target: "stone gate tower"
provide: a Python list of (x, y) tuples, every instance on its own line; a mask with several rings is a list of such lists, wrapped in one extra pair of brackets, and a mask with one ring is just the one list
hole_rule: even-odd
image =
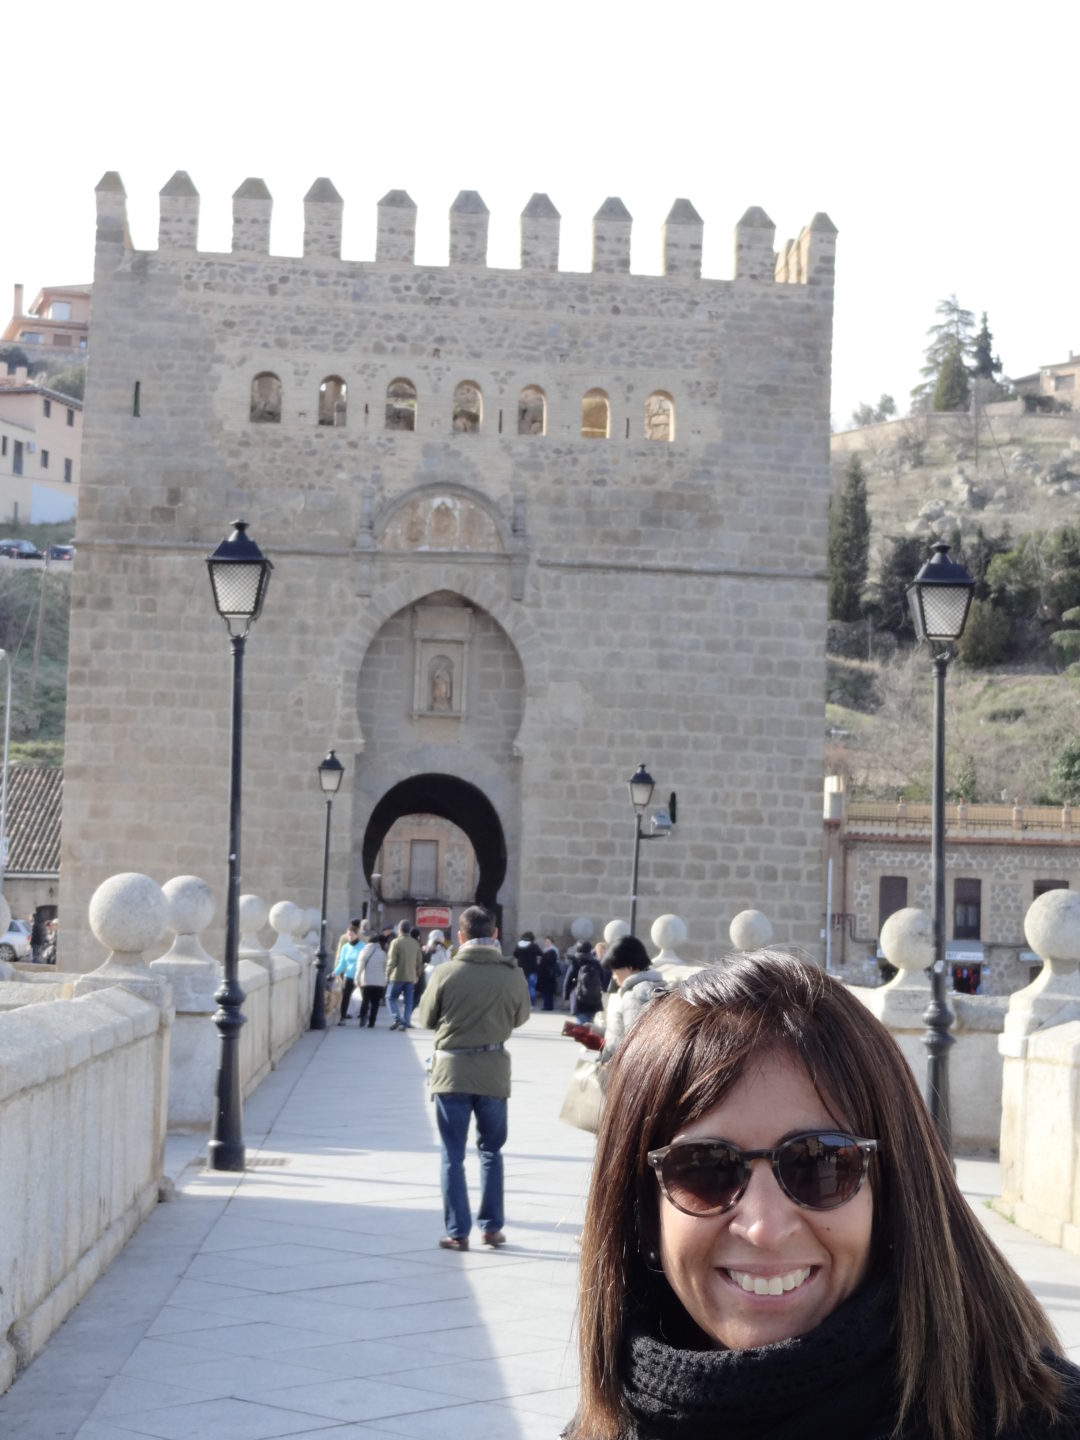
[(462, 192), (451, 208), (448, 266), (414, 263), (415, 205), (399, 190), (379, 202), (375, 260), (341, 259), (342, 199), (324, 178), (305, 196), (303, 258), (269, 255), (271, 196), (258, 179), (235, 192), (232, 253), (197, 250), (198, 192), (182, 171), (161, 190), (158, 250), (132, 249), (120, 176), (101, 179), (71, 646), (62, 877), (65, 934), (76, 933), (94, 887), (116, 870), (199, 874), (224, 891), (230, 664), (226, 634), (212, 609), (204, 558), (239, 515), (277, 568), (246, 658), (243, 886), (273, 900), (318, 901), (323, 813), (314, 768), (331, 745), (348, 768), (334, 817), (332, 920), (357, 909), (385, 831), (399, 815), (429, 811), (459, 823), (477, 849), (480, 898), (502, 905), (504, 934), (523, 926), (565, 937), (572, 917), (626, 915), (634, 834), (625, 781), (641, 760), (680, 801), (675, 835), (643, 850), (639, 930), (665, 909), (685, 916), (696, 958), (722, 951), (731, 915), (749, 905), (769, 913), (779, 939), (816, 947), (821, 920), (820, 801), (823, 768), (826, 509), (835, 228), (824, 214), (775, 254), (773, 223), (755, 207), (736, 225), (734, 279), (701, 278), (702, 221), (687, 200), (676, 201), (662, 230), (663, 275), (629, 273), (631, 217), (616, 198), (596, 212), (591, 274), (558, 271), (559, 213), (543, 194), (522, 213), (520, 270), (487, 267), (488, 211), (477, 193)]

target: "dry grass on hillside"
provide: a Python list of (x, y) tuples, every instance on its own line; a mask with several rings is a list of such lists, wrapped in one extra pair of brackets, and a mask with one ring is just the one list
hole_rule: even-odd
[[(985, 802), (1012, 801), (1033, 804), (1046, 797), (1053, 761), (1064, 745), (1080, 735), (1080, 677), (1014, 666), (976, 672), (954, 662), (949, 671), (946, 689), (946, 785), (951, 788), (974, 772), (976, 792), (967, 798)], [(850, 796), (865, 799), (929, 799), (932, 767), (932, 670), (925, 650), (910, 648), (885, 663), (829, 659), (829, 696), (827, 718), (826, 771), (845, 775)]]

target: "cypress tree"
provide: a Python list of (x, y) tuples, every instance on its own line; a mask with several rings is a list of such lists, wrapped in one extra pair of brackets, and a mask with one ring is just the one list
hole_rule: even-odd
[(869, 561), (870, 521), (868, 510), (865, 475), (859, 455), (853, 455), (847, 469), (843, 491), (834, 500), (830, 509), (829, 544), (829, 615), (832, 620), (853, 621), (859, 618)]
[(947, 352), (939, 372), (933, 395), (932, 407), (935, 412), (966, 411), (970, 404), (970, 379), (960, 344), (956, 342)]

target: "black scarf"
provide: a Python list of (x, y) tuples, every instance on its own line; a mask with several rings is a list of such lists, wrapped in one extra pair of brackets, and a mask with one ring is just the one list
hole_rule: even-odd
[(893, 1320), (895, 1308), (889, 1287), (870, 1283), (853, 1296), (806, 1336), (759, 1348), (736, 1351), (685, 1348), (660, 1337), (644, 1318), (628, 1334), (624, 1368), (626, 1393), (638, 1440), (812, 1440), (885, 1440), (895, 1424), (896, 1408)]

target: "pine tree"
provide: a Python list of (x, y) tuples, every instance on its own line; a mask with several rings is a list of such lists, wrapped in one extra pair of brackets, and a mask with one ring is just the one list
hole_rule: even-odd
[(853, 621), (859, 618), (869, 561), (870, 522), (868, 510), (865, 475), (859, 455), (853, 455), (847, 469), (843, 491), (834, 501), (830, 510), (829, 545), (829, 617), (836, 620)]
[(974, 315), (960, 306), (954, 293), (937, 305), (936, 312), (942, 319), (926, 331), (930, 340), (925, 352), (926, 362), (919, 372), (926, 378), (911, 391), (915, 411), (924, 411), (929, 408), (966, 408), (967, 400), (961, 407), (942, 407), (933, 403), (939, 383), (941, 373), (947, 361), (955, 368), (957, 355), (963, 367), (974, 354), (974, 341), (972, 337)]

